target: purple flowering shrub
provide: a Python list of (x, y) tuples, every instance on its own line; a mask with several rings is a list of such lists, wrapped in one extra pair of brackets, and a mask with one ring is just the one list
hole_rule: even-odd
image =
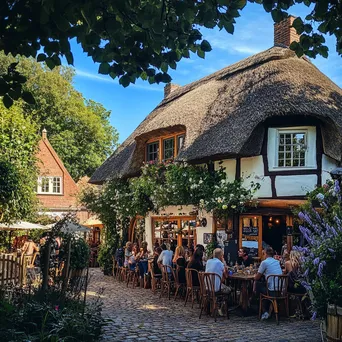
[(342, 213), (341, 209), (342, 199), (342, 194), (339, 181), (330, 182), (321, 187), (316, 189), (308, 195), (308, 203), (302, 207), (298, 215), (302, 223), (299, 228), (305, 239), (306, 243), (306, 247), (294, 247), (303, 254), (303, 279), (302, 284), (312, 295), (313, 299), (314, 317), (316, 313), (321, 317), (326, 317), (327, 304), (334, 304), (342, 307)]

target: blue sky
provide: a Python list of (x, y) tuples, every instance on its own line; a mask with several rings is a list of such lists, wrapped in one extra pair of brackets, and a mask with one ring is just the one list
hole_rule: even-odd
[[(211, 43), (213, 50), (207, 54), (205, 59), (201, 59), (194, 55), (189, 59), (183, 59), (178, 65), (176, 70), (171, 70), (172, 82), (180, 85), (184, 85), (201, 78), (222, 68), (273, 46), (273, 21), (270, 14), (266, 13), (260, 5), (248, 3), (237, 22), (234, 35), (230, 35), (225, 31), (201, 29), (203, 36)], [(119, 131), (119, 141), (123, 142), (146, 116), (152, 111), (163, 98), (163, 90), (164, 84), (156, 85), (151, 85), (147, 82), (139, 81), (134, 85), (124, 88), (108, 76), (97, 74), (98, 66), (92, 60), (83, 53), (81, 47), (72, 41), (72, 48), (74, 52), (76, 75), (74, 82), (75, 88), (83, 93), (84, 97), (101, 103), (111, 111), (110, 123)], [(335, 42), (333, 38), (326, 37), (329, 49), (329, 59), (319, 57), (312, 62), (325, 74), (341, 87), (342, 83), (341, 70), (342, 66), (341, 59), (335, 51)], [(291, 14), (304, 17), (310, 10), (303, 5), (297, 5), (291, 9)]]

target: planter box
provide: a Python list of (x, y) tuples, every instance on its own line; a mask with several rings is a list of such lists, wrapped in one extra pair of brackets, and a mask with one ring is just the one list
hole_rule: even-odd
[(342, 342), (342, 307), (341, 307), (334, 305), (328, 305), (327, 314), (327, 319), (326, 323), (327, 327), (326, 329), (327, 337), (327, 341), (332, 342)]

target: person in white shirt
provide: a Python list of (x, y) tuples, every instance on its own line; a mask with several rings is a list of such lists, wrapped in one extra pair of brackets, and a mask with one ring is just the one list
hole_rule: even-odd
[[(274, 288), (273, 280), (267, 284), (260, 281), (263, 275), (266, 280), (269, 275), (281, 275), (283, 274), (280, 266), (280, 262), (273, 258), (274, 252), (272, 247), (268, 247), (265, 249), (266, 259), (262, 261), (259, 267), (258, 272), (255, 276), (254, 291), (258, 294), (262, 293), (265, 294), (267, 293), (267, 287), (270, 292), (272, 296), (272, 291), (279, 290)], [(261, 319), (268, 319), (270, 315), (268, 311), (269, 311), (269, 304), (270, 304), (268, 300), (263, 300), (263, 306), (264, 312)]]
[(161, 269), (161, 266), (166, 265), (172, 267), (172, 261), (173, 253), (170, 249), (170, 244), (162, 244), (161, 248), (163, 249), (163, 250), (159, 256), (157, 262)]
[[(213, 252), (213, 258), (208, 260), (206, 264), (205, 272), (208, 273), (214, 273), (218, 274), (221, 278), (222, 282), (227, 278), (228, 274), (227, 268), (225, 267), (224, 262), (224, 254), (222, 249), (220, 248), (216, 248)], [(221, 283), (220, 285), (220, 279), (217, 277), (215, 277), (215, 292), (220, 291), (221, 288), (221, 292), (230, 293), (231, 291), (230, 287), (229, 287), (222, 283)]]

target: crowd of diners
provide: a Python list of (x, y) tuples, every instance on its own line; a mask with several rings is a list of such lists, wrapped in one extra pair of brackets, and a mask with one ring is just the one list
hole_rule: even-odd
[[(190, 268), (202, 272), (215, 273), (219, 275), (222, 280), (221, 285), (217, 277), (215, 281), (215, 291), (220, 291), (226, 293), (230, 293), (233, 289), (227, 285), (226, 281), (232, 268), (227, 265), (224, 256), (224, 251), (220, 248), (216, 248), (211, 256), (206, 254), (204, 246), (199, 244), (194, 248), (188, 248), (186, 249), (182, 246), (177, 246), (173, 252), (171, 245), (167, 243), (160, 245), (157, 242), (153, 248), (153, 252), (149, 251), (147, 242), (142, 242), (140, 249), (137, 243), (127, 242), (124, 248), (118, 248), (115, 258), (118, 265), (131, 270), (139, 269), (140, 281), (140, 286), (143, 286), (143, 277), (148, 274), (148, 260), (151, 260), (151, 266), (153, 270), (154, 276), (161, 276), (163, 266), (167, 265), (178, 271), (178, 281), (181, 283), (186, 283), (185, 269)], [(299, 281), (300, 261), (301, 254), (297, 251), (293, 249), (289, 254), (285, 248), (282, 256), (274, 255), (274, 251), (272, 247), (268, 246), (263, 250), (262, 261), (258, 266), (255, 261), (248, 253), (248, 249), (242, 247), (238, 251), (238, 261), (234, 268), (239, 267), (255, 269), (254, 275), (253, 290), (254, 295), (266, 294), (267, 288), (270, 296), (275, 289), (273, 288), (274, 284), (270, 282), (266, 285), (266, 280), (269, 275), (282, 275), (286, 274), (288, 277), (288, 292), (293, 293), (301, 294), (305, 293), (305, 289), (301, 286)], [(272, 310), (269, 301), (263, 301), (263, 310), (262, 319), (268, 319)], [(199, 286), (198, 273), (192, 272), (192, 282), (193, 286)], [(222, 310), (219, 310), (219, 314), (223, 315)]]

